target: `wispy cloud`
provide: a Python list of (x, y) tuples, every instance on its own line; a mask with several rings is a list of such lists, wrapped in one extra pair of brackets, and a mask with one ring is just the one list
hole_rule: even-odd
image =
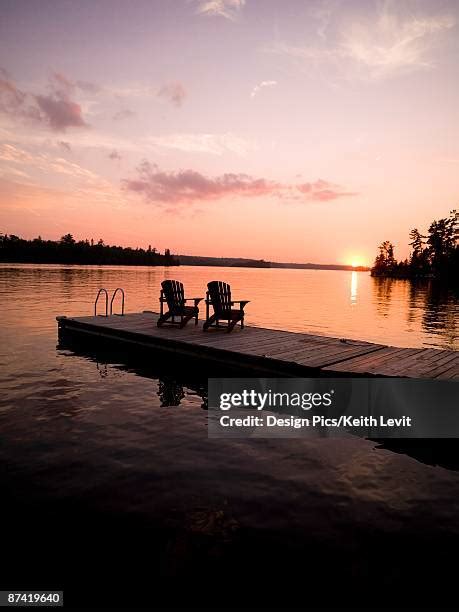
[(251, 98), (253, 98), (259, 93), (262, 88), (268, 88), (277, 86), (277, 81), (273, 80), (264, 80), (266, 81), (262, 81), (256, 85), (254, 87), (251, 92)]
[(157, 95), (162, 98), (166, 100), (177, 107), (181, 106), (186, 96), (186, 91), (183, 85), (179, 82), (171, 82), (162, 86), (159, 90)]
[(79, 89), (89, 94), (97, 94), (101, 92), (103, 88), (99, 85), (95, 83), (87, 81), (77, 80), (75, 84)]
[(70, 143), (66, 141), (58, 141), (58, 143), (57, 144), (63, 149), (68, 152), (70, 152), (72, 151)]
[[(333, 33), (323, 29), (317, 32), (322, 40), (318, 45), (292, 45), (279, 42), (268, 50), (275, 53), (287, 56), (311, 69), (320, 69), (327, 67), (339, 77), (347, 79), (381, 80), (416, 70), (431, 68), (435, 65), (433, 51), (442, 34), (452, 29), (456, 24), (455, 18), (450, 15), (425, 16), (402, 12), (401, 6), (390, 2), (384, 2), (374, 15), (353, 19), (349, 18), (334, 24)], [(330, 15), (328, 11), (326, 24), (329, 28)]]
[(147, 143), (156, 146), (188, 152), (206, 153), (220, 156), (226, 153), (232, 153), (244, 157), (256, 149), (256, 145), (252, 142), (231, 133), (218, 134), (202, 133), (179, 133), (162, 136), (149, 138)]
[(26, 170), (30, 175), (34, 170), (40, 178), (48, 181), (52, 180), (53, 175), (65, 175), (65, 177), (74, 179), (77, 183), (101, 189), (108, 188), (112, 189), (112, 185), (107, 181), (97, 174), (86, 168), (74, 162), (69, 161), (63, 158), (44, 153), (35, 153), (10, 144), (2, 144), (0, 147), (0, 160), (10, 163), (17, 164), (22, 170)]
[(113, 150), (108, 156), (109, 159), (116, 161), (119, 161), (123, 158), (117, 150)]
[(213, 16), (218, 16), (233, 21), (237, 19), (238, 15), (246, 3), (246, 0), (197, 0), (198, 5), (196, 11), (198, 15)]
[(7, 115), (15, 118), (19, 118), (23, 120), (36, 121), (40, 121), (40, 114), (33, 102), (28, 93), (18, 88), (8, 73), (4, 70), (0, 68), (0, 111), (3, 115)]
[(122, 109), (114, 114), (113, 118), (115, 121), (119, 121), (128, 119), (133, 117), (136, 113), (133, 111), (129, 109)]
[(123, 180), (124, 188), (128, 191), (143, 195), (146, 201), (155, 204), (172, 206), (184, 204), (190, 205), (207, 201), (215, 201), (233, 197), (256, 198), (263, 196), (268, 197), (276, 196), (283, 199), (324, 202), (358, 194), (346, 191), (334, 184), (327, 181), (321, 180), (309, 183), (293, 184), (284, 184), (280, 182), (263, 178), (255, 178), (246, 174), (227, 173), (214, 177), (208, 177), (191, 169), (175, 171), (163, 171), (155, 164), (144, 160), (137, 170), (136, 178)]
[(295, 189), (303, 196), (310, 200), (323, 202), (337, 199), (343, 197), (359, 195), (355, 192), (344, 191), (339, 185), (320, 179), (318, 181), (303, 183), (295, 185)]

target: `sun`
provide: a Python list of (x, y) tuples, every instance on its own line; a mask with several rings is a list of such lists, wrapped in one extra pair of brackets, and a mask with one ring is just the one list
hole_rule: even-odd
[(360, 256), (356, 255), (349, 257), (349, 265), (350, 265), (355, 268), (362, 266), (365, 266), (364, 258)]

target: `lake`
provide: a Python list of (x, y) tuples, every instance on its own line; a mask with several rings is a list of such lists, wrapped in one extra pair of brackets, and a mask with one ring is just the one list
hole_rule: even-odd
[(372, 278), (369, 273), (313, 270), (195, 267), (182, 266), (177, 268), (155, 267), (129, 267), (0, 265), (0, 277), (3, 314), (10, 329), (17, 323), (35, 331), (55, 330), (55, 318), (56, 314), (75, 315), (88, 315), (93, 313), (94, 300), (99, 288), (104, 286), (111, 291), (120, 286), (126, 291), (126, 310), (132, 312), (159, 308), (158, 299), (161, 280), (174, 277), (184, 282), (188, 296), (204, 296), (207, 282), (214, 279), (230, 282), (235, 299), (249, 299), (246, 320), (250, 325), (350, 338), (405, 347), (432, 347), (457, 350), (459, 346), (458, 330), (459, 312), (459, 293), (430, 281), (409, 282), (404, 280)]
[[(456, 567), (448, 562), (448, 553), (456, 554), (459, 541), (459, 478), (456, 442), (416, 441), (384, 444), (362, 439), (230, 440), (208, 439), (205, 403), (205, 371), (192, 375), (166, 367), (160, 360), (147, 363), (125, 363), (123, 355), (79, 353), (57, 345), (56, 315), (90, 315), (98, 287), (126, 289), (126, 311), (157, 309), (160, 281), (171, 276), (184, 282), (189, 296), (203, 296), (207, 280), (221, 279), (231, 283), (235, 299), (248, 299), (247, 324), (408, 346), (457, 349), (458, 297), (428, 282), (412, 286), (409, 282), (374, 279), (364, 272), (191, 267), (153, 268), (1, 265), (0, 270), (1, 329), (0, 362), (0, 479), (4, 543), (10, 553), (2, 578), (27, 589), (30, 584), (65, 588), (69, 602), (81, 604), (88, 592), (101, 602), (115, 583), (118, 590), (109, 602), (147, 601), (151, 588), (173, 602), (202, 597), (202, 590), (229, 573), (240, 580), (226, 597), (243, 597), (242, 579), (249, 575), (263, 581), (274, 568), (280, 584), (269, 581), (255, 594), (258, 603), (285, 597), (285, 579), (291, 596), (304, 597), (302, 577), (307, 576), (309, 597), (352, 599), (349, 583), (356, 580), (362, 593), (371, 594), (370, 570), (378, 579), (378, 600), (417, 581), (423, 601), (441, 585), (444, 593), (454, 589)], [(332, 578), (337, 589), (326, 586)]]

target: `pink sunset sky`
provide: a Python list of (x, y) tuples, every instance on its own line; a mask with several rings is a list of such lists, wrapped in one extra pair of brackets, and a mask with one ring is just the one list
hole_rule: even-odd
[(225, 0), (48, 1), (1, 0), (0, 31), (0, 232), (28, 237), (58, 238), (69, 231), (77, 238), (103, 238), (106, 243), (171, 249), (173, 253), (218, 256), (239, 256), (281, 261), (370, 264), (381, 240), (392, 239), (399, 257), (408, 256), (408, 231), (414, 226), (425, 232), (432, 219), (447, 216), (459, 201), (459, 3), (455, 1)]

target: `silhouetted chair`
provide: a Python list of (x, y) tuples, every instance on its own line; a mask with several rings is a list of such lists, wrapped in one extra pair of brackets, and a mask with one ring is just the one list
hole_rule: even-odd
[[(183, 284), (175, 280), (166, 280), (161, 283), (162, 288), (160, 296), (160, 316), (157, 322), (159, 328), (165, 323), (178, 326), (182, 329), (190, 319), (195, 318), (195, 325), (198, 324), (199, 309), (198, 304), (204, 298), (184, 298), (184, 288)], [(194, 301), (194, 306), (186, 306), (186, 301)], [(168, 311), (164, 313), (164, 304), (167, 303)], [(179, 320), (175, 320), (177, 317)]]
[[(210, 326), (221, 327), (225, 327), (227, 332), (231, 332), (237, 322), (241, 321), (241, 328), (244, 328), (244, 308), (249, 300), (237, 301), (232, 300), (230, 285), (221, 281), (213, 281), (208, 284), (208, 289), (206, 297), (206, 320), (203, 326), (205, 332)], [(213, 315), (209, 316), (209, 306), (212, 305), (214, 311)], [(232, 309), (233, 304), (240, 304), (239, 309)]]

